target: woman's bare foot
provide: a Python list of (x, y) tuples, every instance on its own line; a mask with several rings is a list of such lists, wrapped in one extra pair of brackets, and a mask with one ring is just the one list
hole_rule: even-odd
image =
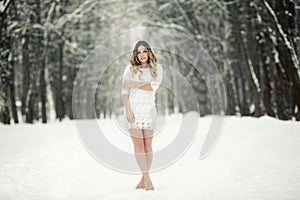
[(145, 188), (145, 184), (144, 177), (143, 175), (142, 178), (139, 183), (136, 187), (135, 189), (144, 189)]
[(154, 190), (154, 186), (153, 185), (150, 177), (149, 174), (145, 174), (144, 176), (145, 184), (145, 189), (148, 190)]

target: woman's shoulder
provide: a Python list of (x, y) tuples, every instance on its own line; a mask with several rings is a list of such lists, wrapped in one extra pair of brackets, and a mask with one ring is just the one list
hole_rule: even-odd
[(160, 71), (164, 70), (163, 69), (162, 65), (158, 63), (157, 62), (156, 68)]
[(123, 72), (123, 76), (129, 78), (130, 74), (130, 65), (127, 65), (124, 70)]
[(127, 64), (125, 68), (126, 69), (130, 69), (131, 64)]
[(130, 72), (130, 67), (131, 65), (130, 64), (126, 65), (125, 69), (124, 70), (124, 71), (129, 72)]

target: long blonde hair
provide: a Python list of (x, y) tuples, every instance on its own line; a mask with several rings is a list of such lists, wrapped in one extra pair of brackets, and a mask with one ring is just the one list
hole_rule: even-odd
[(148, 62), (150, 69), (150, 73), (152, 77), (152, 78), (156, 79), (157, 75), (157, 59), (153, 52), (152, 51), (150, 45), (145, 41), (142, 40), (137, 42), (134, 48), (132, 55), (130, 59), (130, 71), (133, 77), (139, 70), (139, 79), (142, 80), (141, 78), (142, 72), (140, 69), (141, 65), (141, 63), (138, 59), (137, 54), (137, 50), (140, 45), (144, 46), (147, 50), (148, 58), (147, 64)]

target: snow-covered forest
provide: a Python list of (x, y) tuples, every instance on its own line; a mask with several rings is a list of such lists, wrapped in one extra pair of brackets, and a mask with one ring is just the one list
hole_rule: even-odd
[[(184, 33), (203, 46), (215, 63), (222, 76), (227, 96), (226, 110), (219, 110), (220, 114), (258, 117), (266, 115), (284, 120), (300, 120), (300, 69), (299, 65), (300, 45), (300, 1), (294, 0), (248, 0), (244, 1), (232, 0), (193, 0), (189, 1), (177, 0), (134, 1), (128, 0), (43, 0), (0, 0), (0, 55), (1, 78), (0, 117), (1, 121), (6, 124), (22, 122), (33, 123), (37, 121), (45, 123), (52, 118), (61, 120), (65, 118), (73, 119), (72, 106), (72, 90), (76, 74), (87, 55), (99, 44), (111, 36), (135, 27), (158, 27), (171, 29)], [(203, 78), (197, 71), (190, 70), (188, 74), (182, 66), (185, 61), (169, 52), (162, 52), (159, 58), (167, 60), (174, 66), (178, 66), (178, 71), (184, 75), (196, 93), (202, 116), (212, 113), (210, 96)], [(121, 76), (125, 66), (129, 61), (129, 55), (121, 55), (114, 63), (114, 70), (108, 70), (101, 83), (103, 87), (97, 88), (97, 101), (96, 110), (98, 118), (106, 118), (112, 116), (111, 101), (107, 98), (106, 91), (112, 89)], [(174, 101), (175, 96), (161, 90), (157, 94), (168, 114), (179, 112), (180, 108)], [(187, 62), (183, 65), (189, 66)]]
[[(298, 200), (300, 196), (300, 64), (300, 0), (77, 0), (0, 0), (0, 190), (0, 199), (11, 200), (67, 200), (88, 199), (135, 200), (139, 199), (238, 200), (268, 199), (281, 200)], [(147, 40), (163, 69), (163, 80), (155, 95), (155, 101), (159, 114), (153, 142), (153, 163), (150, 171), (155, 190), (151, 191), (135, 189), (140, 173), (135, 142), (121, 125), (124, 119), (121, 92), (121, 83), (124, 70), (128, 64), (135, 43), (141, 40)]]

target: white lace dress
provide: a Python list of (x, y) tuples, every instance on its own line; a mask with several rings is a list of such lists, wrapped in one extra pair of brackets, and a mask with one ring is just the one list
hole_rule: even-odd
[(156, 121), (155, 95), (156, 91), (161, 83), (162, 77), (162, 66), (158, 64), (157, 67), (157, 77), (154, 81), (150, 73), (150, 68), (141, 68), (142, 73), (141, 80), (139, 80), (139, 72), (133, 76), (131, 75), (130, 70), (130, 65), (126, 66), (123, 76), (123, 81), (128, 80), (140, 82), (150, 82), (153, 91), (148, 91), (136, 88), (137, 87), (132, 87), (128, 89), (122, 89), (122, 95), (127, 94), (129, 95), (129, 99), (130, 107), (134, 114), (135, 120), (132, 124), (127, 119), (125, 107), (124, 108), (125, 125), (127, 129), (155, 129)]

